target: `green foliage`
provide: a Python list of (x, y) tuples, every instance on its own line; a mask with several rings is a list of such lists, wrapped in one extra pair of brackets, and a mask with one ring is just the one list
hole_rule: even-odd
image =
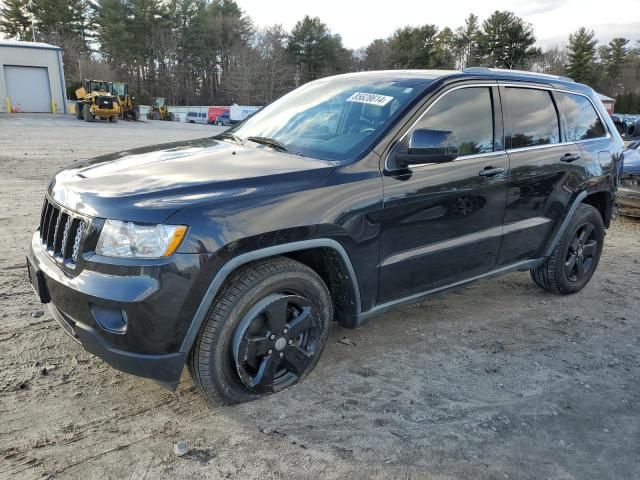
[(602, 61), (603, 59), (607, 74), (614, 81), (620, 77), (630, 49), (627, 47), (629, 40), (622, 38), (613, 38), (603, 50)]
[(478, 35), (478, 43), (483, 63), (487, 65), (500, 68), (513, 69), (522, 68), (530, 57), (537, 52), (531, 48), (536, 40), (532, 26), (510, 11), (495, 11), (488, 19), (483, 22), (481, 30)]
[(4, 0), (0, 5), (0, 32), (11, 38), (49, 42), (61, 46), (69, 86), (84, 77), (128, 82), (132, 93), (141, 103), (154, 96), (166, 97), (168, 104), (265, 104), (298, 85), (324, 76), (357, 70), (368, 70), (417, 68), (462, 69), (468, 66), (485, 66), (528, 69), (573, 77), (577, 81), (586, 83), (618, 100), (617, 110), (640, 111), (640, 42), (631, 48), (627, 39), (618, 38), (598, 47), (594, 32), (582, 28), (570, 35), (568, 47), (560, 46), (543, 51), (534, 47), (535, 37), (532, 26), (510, 11), (496, 11), (481, 23), (477, 15), (469, 14), (462, 25), (455, 29), (428, 24), (400, 27), (389, 38), (375, 40), (356, 52), (345, 48), (341, 37), (320, 19), (304, 16), (289, 33), (278, 25), (257, 30), (235, 0)]
[(317, 17), (305, 16), (301, 21), (297, 22), (291, 33), (288, 44), (288, 50), (298, 66), (302, 83), (308, 81), (328, 75), (347, 71), (349, 61), (349, 52), (344, 48), (340, 35), (332, 34), (327, 25)]
[(597, 42), (595, 39), (595, 32), (582, 27), (575, 32), (569, 35), (568, 57), (567, 74), (575, 81), (588, 84), (594, 80), (594, 75), (596, 55), (596, 48)]
[(0, 30), (10, 38), (18, 40), (33, 40), (32, 23), (32, 15), (29, 8), (30, 0), (4, 0), (4, 6), (0, 7)]
[(396, 30), (389, 40), (390, 60), (389, 67), (399, 69), (422, 68), (433, 68), (437, 66), (437, 62), (435, 52), (438, 29), (435, 25), (422, 25), (424, 26), (414, 27), (409, 26)]

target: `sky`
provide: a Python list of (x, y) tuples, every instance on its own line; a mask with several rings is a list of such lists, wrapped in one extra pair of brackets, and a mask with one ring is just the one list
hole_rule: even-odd
[(434, 24), (440, 28), (448, 26), (454, 29), (463, 24), (465, 17), (472, 12), (479, 16), (481, 21), (485, 19), (495, 10), (510, 10), (533, 25), (539, 46), (545, 48), (567, 43), (568, 35), (582, 26), (594, 29), (599, 42), (607, 42), (617, 36), (631, 39), (633, 43), (640, 38), (640, 0), (617, 0), (608, 2), (591, 0), (493, 0), (489, 2), (474, 0), (383, 0), (237, 0), (238, 4), (253, 19), (255, 26), (265, 26), (280, 23), (289, 31), (304, 15), (318, 16), (328, 25), (332, 32), (340, 34), (346, 47), (355, 49), (367, 46), (374, 38), (385, 38), (398, 28), (408, 25)]

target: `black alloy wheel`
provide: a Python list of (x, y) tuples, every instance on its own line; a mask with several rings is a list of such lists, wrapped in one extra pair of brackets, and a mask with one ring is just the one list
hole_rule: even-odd
[(587, 223), (578, 228), (571, 242), (569, 243), (565, 263), (565, 270), (566, 278), (572, 282), (578, 282), (590, 274), (592, 269), (596, 262), (595, 257), (598, 251), (598, 243), (595, 226), (591, 223)]
[(601, 213), (590, 204), (580, 204), (574, 213), (559, 241), (545, 262), (529, 271), (535, 284), (547, 291), (554, 294), (565, 295), (578, 292), (590, 281), (597, 267), (603, 248), (605, 232), (604, 224)]
[(307, 372), (312, 360), (320, 345), (321, 335), (318, 311), (305, 297), (288, 292), (269, 295), (260, 301), (246, 314), (237, 327), (233, 341), (233, 355), (236, 368), (241, 381), (249, 389), (257, 393), (270, 393), (284, 389), (296, 382)]
[(307, 265), (286, 257), (272, 257), (240, 267), (230, 275), (212, 303), (209, 313), (189, 354), (189, 368), (196, 387), (205, 397), (210, 405), (234, 404), (247, 402), (284, 389), (302, 381), (314, 368), (328, 339), (334, 310), (330, 292), (321, 277)]

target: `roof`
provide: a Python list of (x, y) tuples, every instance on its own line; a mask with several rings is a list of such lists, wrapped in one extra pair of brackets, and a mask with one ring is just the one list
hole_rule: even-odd
[(494, 79), (530, 81), (534, 81), (559, 84), (568, 86), (569, 84), (577, 86), (579, 85), (568, 77), (528, 71), (503, 69), (482, 67), (470, 67), (463, 70), (421, 70), (417, 69), (401, 70), (393, 70), (363, 71), (338, 75), (338, 77), (347, 78), (359, 77), (364, 78), (389, 79), (407, 79), (422, 80), (430, 82), (443, 77), (456, 77), (463, 78), (469, 76), (487, 76)]
[(601, 101), (604, 101), (615, 102), (615, 99), (614, 99), (603, 94), (599, 93), (596, 92)]
[(43, 49), (54, 50), (61, 50), (60, 47), (49, 44), (37, 42), (31, 42), (11, 40), (0, 39), (0, 47), (27, 48)]

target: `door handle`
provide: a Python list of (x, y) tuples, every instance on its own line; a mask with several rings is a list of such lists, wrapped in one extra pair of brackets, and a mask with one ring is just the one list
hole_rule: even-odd
[(563, 162), (570, 163), (574, 161), (578, 160), (582, 157), (578, 154), (566, 153), (566, 154), (562, 156), (560, 160)]
[(501, 167), (496, 168), (489, 166), (479, 172), (479, 175), (485, 177), (492, 177), (501, 174), (505, 172), (505, 169)]

